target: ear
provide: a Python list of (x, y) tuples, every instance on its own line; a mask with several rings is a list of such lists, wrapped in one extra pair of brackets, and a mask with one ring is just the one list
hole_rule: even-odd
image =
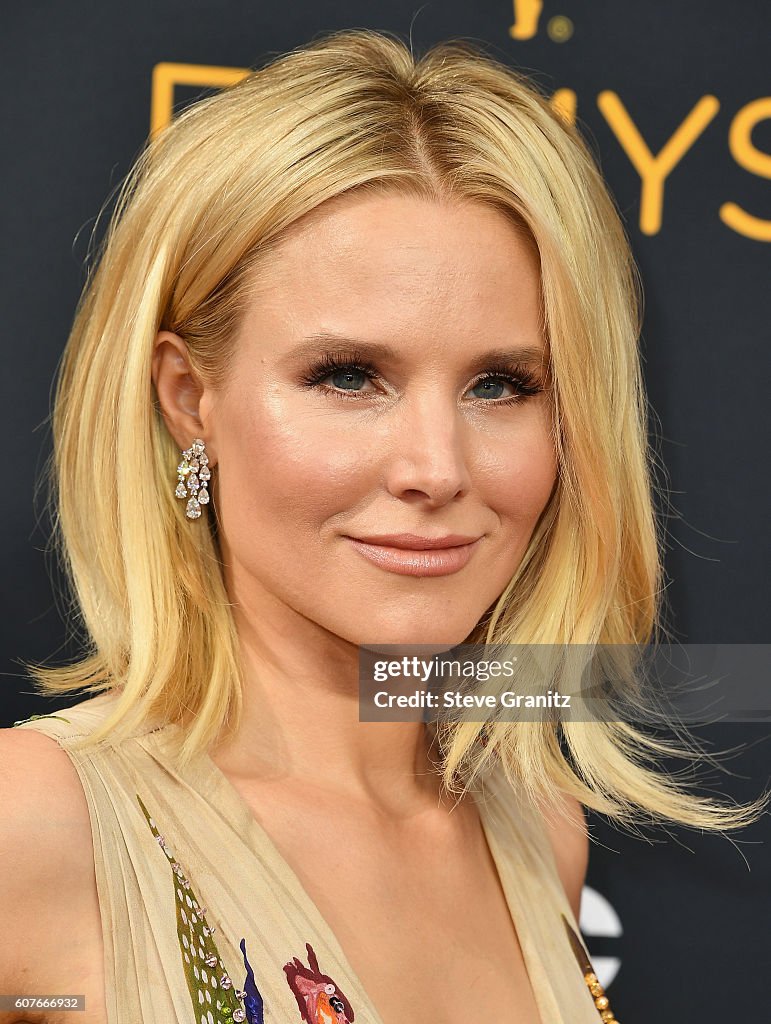
[[(209, 439), (206, 435), (206, 426), (202, 417), (204, 408), (207, 404), (205, 390), (192, 369), (186, 343), (177, 335), (168, 331), (160, 331), (156, 338), (152, 361), (152, 377), (161, 411), (168, 430), (181, 450), (188, 448), (195, 437), (202, 437), (209, 444)], [(213, 465), (216, 460), (212, 451), (210, 457)]]

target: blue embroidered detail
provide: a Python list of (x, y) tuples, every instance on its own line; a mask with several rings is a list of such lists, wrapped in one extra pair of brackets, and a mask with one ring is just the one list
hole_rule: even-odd
[(240, 942), (246, 973), (246, 979), (244, 983), (244, 1006), (247, 1024), (264, 1024), (264, 1006), (263, 999), (256, 985), (253, 969), (250, 964), (247, 957), (245, 940), (243, 937)]

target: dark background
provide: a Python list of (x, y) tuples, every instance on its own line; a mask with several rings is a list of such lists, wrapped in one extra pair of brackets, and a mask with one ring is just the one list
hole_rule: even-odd
[[(560, 0), (545, 3), (536, 35), (526, 40), (512, 38), (513, 2), (478, 1), (258, 3), (241, 0), (135, 0), (131, 5), (72, 1), (5, 6), (0, 46), (4, 137), (1, 177), (3, 329), (0, 403), (3, 419), (3, 667), (0, 725), (82, 700), (37, 698), (20, 662), (65, 659), (77, 653), (78, 640), (58, 592), (62, 588), (52, 557), (45, 554), (50, 523), (33, 487), (51, 447), (48, 423), (50, 390), (81, 287), (92, 231), (99, 239), (107, 216), (96, 217), (139, 153), (149, 131), (153, 67), (162, 61), (246, 68), (332, 29), (358, 27), (395, 30), (421, 53), (434, 42), (455, 36), (477, 40), (500, 59), (527, 72), (550, 93), (562, 87), (576, 91), (578, 122), (593, 148), (627, 225), (645, 286), (644, 365), (661, 457), (672, 491), (662, 510), (666, 526), (669, 616), (677, 640), (686, 643), (763, 643), (768, 641), (770, 340), (768, 298), (771, 245), (771, 155), (752, 172), (735, 159), (728, 141), (731, 122), (745, 105), (770, 96), (771, 6), (760, 2)], [(622, 1024), (768, 1019), (770, 817), (730, 839), (678, 829), (646, 829), (644, 842), (591, 815), (593, 847), (580, 925)], [(652, 153), (658, 153), (703, 96), (716, 96), (720, 108), (665, 181), (661, 227), (648, 235), (640, 226), (641, 179), (596, 102), (606, 92), (617, 94)], [(704, 771), (703, 790), (741, 800), (758, 795), (769, 784), (769, 725), (724, 724), (696, 730), (710, 751), (737, 748), (722, 772)], [(720, 214), (731, 201), (759, 220), (754, 238), (732, 228)], [(752, 132), (752, 144), (760, 153), (771, 154), (771, 107)], [(186, 85), (175, 91), (176, 110), (203, 91)], [(570, 38), (554, 41), (554, 17), (569, 18)]]

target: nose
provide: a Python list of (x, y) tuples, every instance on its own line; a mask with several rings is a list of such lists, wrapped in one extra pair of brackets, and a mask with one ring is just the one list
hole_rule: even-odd
[(437, 393), (435, 388), (433, 395), (415, 396), (400, 403), (393, 411), (396, 422), (386, 463), (386, 483), (389, 493), (403, 500), (421, 500), (431, 505), (439, 506), (468, 492), (472, 482), (468, 454), (468, 438), (465, 433), (463, 418), (452, 400)]

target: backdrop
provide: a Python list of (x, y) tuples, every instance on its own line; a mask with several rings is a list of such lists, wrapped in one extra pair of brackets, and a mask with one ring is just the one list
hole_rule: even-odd
[[(35, 480), (49, 452), (49, 390), (84, 278), (84, 259), (92, 231), (101, 238), (100, 208), (128, 170), (150, 132), (191, 100), (319, 33), (346, 27), (389, 29), (409, 38), (418, 52), (443, 39), (460, 36), (483, 42), (495, 56), (533, 76), (575, 118), (595, 151), (627, 225), (645, 286), (644, 366), (664, 463), (671, 481), (672, 501), (665, 511), (671, 619), (682, 643), (763, 643), (768, 641), (769, 363), (768, 294), (771, 244), (771, 90), (768, 76), (771, 6), (757, 1), (679, 0), (647, 4), (629, 0), (492, 0), (427, 2), (319, 0), (280, 4), (233, 0), (136, 0), (133, 4), (37, 1), (4, 8), (1, 69), (5, 156), (0, 169), (5, 243), (2, 248), (3, 336), (2, 413), (4, 421), (2, 679), (0, 725), (75, 703), (36, 698), (20, 661), (69, 658), (79, 647), (57, 593), (60, 583), (46, 547), (49, 525), (42, 501), (33, 502)], [(592, 814), (593, 847), (580, 924), (620, 1021), (699, 1022), (767, 1018), (769, 945), (769, 817), (731, 840), (674, 829), (647, 829), (644, 840), (621, 832)], [(710, 750), (736, 748), (724, 771), (704, 774), (704, 789), (747, 800), (769, 784), (769, 725), (732, 724), (697, 729)]]

